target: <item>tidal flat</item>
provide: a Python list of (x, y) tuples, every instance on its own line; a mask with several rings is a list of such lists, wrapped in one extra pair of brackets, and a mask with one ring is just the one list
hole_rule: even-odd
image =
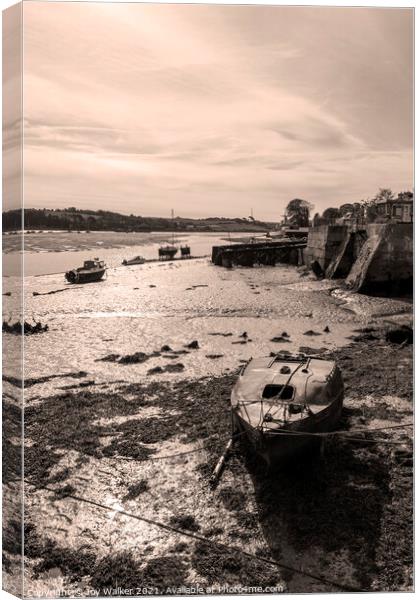
[[(26, 315), (49, 325), (45, 334), (25, 336), (25, 471), (25, 586), (27, 594), (52, 596), (59, 588), (67, 595), (91, 595), (117, 589), (170, 594), (174, 588), (239, 586), (300, 592), (412, 590), (412, 344), (387, 340), (384, 331), (393, 324), (411, 320), (410, 302), (357, 295), (341, 290), (339, 281), (318, 281), (305, 270), (287, 266), (226, 270), (212, 266), (207, 259), (121, 267), (118, 252), (105, 281), (79, 286), (63, 285), (63, 274), (28, 275), (24, 288)], [(328, 438), (322, 458), (314, 457), (282, 472), (270, 473), (237, 443), (216, 489), (210, 487), (208, 478), (230, 435), (229, 397), (239, 369), (250, 357), (277, 351), (302, 351), (334, 356), (342, 371), (345, 384), (344, 412), (339, 429), (355, 431), (354, 436)], [(13, 379), (13, 359), (18, 359), (18, 348), (4, 363), (4, 410), (11, 434), (5, 442), (9, 468), (4, 471), (5, 485), (14, 490), (19, 453), (18, 426), (20, 418), (19, 381)], [(5, 528), (6, 577), (13, 577), (20, 547), (12, 542), (19, 527), (11, 506)], [(10, 277), (3, 303), (4, 318), (14, 319), (13, 300), (19, 285)], [(201, 250), (215, 238), (201, 238)], [(4, 334), (12, 346), (15, 336)], [(65, 287), (66, 293), (47, 293)], [(406, 423), (407, 427), (383, 430)]]

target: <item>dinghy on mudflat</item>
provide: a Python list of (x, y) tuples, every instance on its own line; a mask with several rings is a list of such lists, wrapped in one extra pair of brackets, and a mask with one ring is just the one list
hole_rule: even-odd
[(147, 261), (146, 260), (144, 257), (140, 256), (136, 256), (130, 259), (125, 259), (122, 261), (122, 265), (126, 266), (143, 264)]
[(251, 359), (243, 369), (232, 391), (231, 398), (233, 433), (239, 434), (248, 441), (254, 451), (260, 455), (269, 466), (278, 463), (285, 464), (306, 451), (320, 446), (322, 436), (312, 435), (335, 430), (342, 412), (344, 388), (340, 370), (333, 360), (312, 356), (279, 354), (274, 356)]

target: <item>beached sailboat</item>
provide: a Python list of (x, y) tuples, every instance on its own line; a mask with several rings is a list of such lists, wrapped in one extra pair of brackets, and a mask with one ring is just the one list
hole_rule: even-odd
[(121, 264), (127, 266), (134, 265), (144, 264), (146, 261), (147, 260), (143, 257), (139, 255), (140, 256), (136, 256), (130, 259), (124, 259)]
[[(174, 232), (172, 229), (172, 243), (164, 245), (159, 247), (158, 253), (159, 257), (159, 260), (170, 260), (174, 258), (178, 251), (178, 249), (175, 245)], [(171, 215), (172, 223), (174, 223), (174, 211), (172, 208)]]
[(105, 263), (97, 258), (93, 258), (95, 259), (84, 261), (83, 266), (66, 272), (65, 277), (69, 283), (83, 283), (96, 282), (101, 280), (106, 272), (107, 267)]
[(165, 259), (170, 260), (174, 258), (178, 251), (178, 249), (176, 246), (168, 244), (169, 245), (161, 246), (158, 251), (159, 255), (159, 259)]
[(322, 439), (318, 434), (335, 430), (342, 412), (344, 388), (340, 370), (334, 361), (311, 356), (279, 354), (274, 356), (251, 359), (243, 369), (232, 391), (231, 400), (233, 432), (241, 435), (269, 466), (278, 463), (287, 463), (311, 448), (319, 447)]

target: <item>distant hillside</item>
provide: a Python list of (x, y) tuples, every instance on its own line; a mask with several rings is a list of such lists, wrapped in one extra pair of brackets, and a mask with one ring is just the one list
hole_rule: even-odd
[[(65, 209), (24, 209), (24, 229), (29, 230), (80, 230), (103, 231), (170, 231), (174, 229), (180, 231), (226, 231), (263, 232), (274, 228), (276, 224), (263, 222), (245, 218), (224, 218), (214, 217), (203, 219), (194, 219), (175, 217), (174, 220), (167, 218), (134, 216), (121, 214), (107, 211), (79, 210), (75, 208)], [(3, 231), (10, 231), (19, 230), (21, 226), (21, 210), (10, 210), (3, 213)]]

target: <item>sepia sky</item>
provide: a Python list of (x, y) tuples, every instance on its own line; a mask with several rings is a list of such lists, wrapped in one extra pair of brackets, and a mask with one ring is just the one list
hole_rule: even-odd
[(279, 220), (289, 199), (300, 196), (315, 204), (317, 210), (373, 196), (379, 187), (390, 187), (396, 191), (412, 188), (412, 12), (408, 9), (329, 8), (113, 4), (24, 3), (25, 204), (29, 207), (73, 207), (112, 210), (135, 214), (169, 216), (171, 208), (180, 216), (248, 216), (253, 206), (255, 218)]

